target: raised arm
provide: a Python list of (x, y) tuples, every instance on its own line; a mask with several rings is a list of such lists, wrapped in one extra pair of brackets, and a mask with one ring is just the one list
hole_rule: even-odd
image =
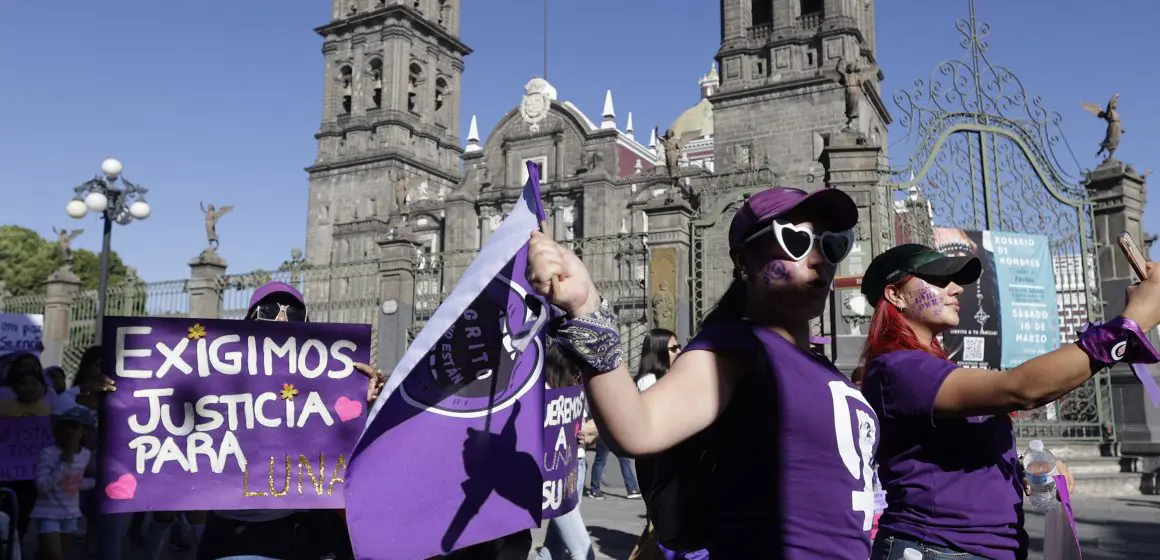
[(1154, 363), (1156, 359), (1145, 337), (1141, 343), (1136, 337), (1143, 337), (1160, 323), (1160, 276), (1157, 263), (1147, 263), (1149, 278), (1129, 290), (1127, 307), (1121, 317), (1089, 329), (1077, 343), (1069, 344), (1005, 372), (963, 368), (952, 370), (939, 389), (934, 402), (935, 415), (966, 416), (1009, 412), (1035, 408), (1056, 400), (1079, 386), (1101, 369), (1117, 361)]
[[(730, 399), (741, 369), (737, 364), (714, 353), (693, 350), (683, 353), (665, 376), (645, 393), (639, 393), (624, 363), (608, 359), (609, 352), (592, 352), (589, 361), (579, 356), (585, 352), (574, 353), (580, 360), (589, 362), (586, 386), (589, 404), (601, 434), (612, 449), (629, 456), (644, 455), (662, 451), (708, 427), (718, 416)], [(571, 319), (595, 317), (600, 308), (600, 297), (583, 263), (570, 251), (560, 246), (539, 231), (532, 234), (529, 256), (528, 278), (534, 289), (566, 312)], [(592, 348), (616, 338), (615, 330), (596, 327), (589, 339), (594, 340)], [(579, 329), (591, 329), (582, 320)]]

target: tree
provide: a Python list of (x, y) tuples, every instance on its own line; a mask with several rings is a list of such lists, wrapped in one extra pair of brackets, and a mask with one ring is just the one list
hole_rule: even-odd
[[(43, 293), (41, 283), (61, 266), (63, 257), (58, 250), (55, 243), (42, 237), (33, 230), (18, 226), (0, 226), (0, 283), (10, 295), (17, 296)], [(97, 289), (99, 282), (99, 255), (85, 249), (75, 249), (73, 253), (73, 271), (82, 280), (82, 290)], [(134, 272), (127, 268), (116, 253), (110, 253), (109, 286), (115, 286), (127, 280), (139, 281)]]

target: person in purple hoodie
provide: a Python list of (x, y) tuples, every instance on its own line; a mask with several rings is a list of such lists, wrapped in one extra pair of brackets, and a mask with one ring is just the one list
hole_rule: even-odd
[(1027, 558), (1028, 537), (1023, 525), (1023, 477), (1016, 449), (1010, 412), (1033, 409), (1056, 400), (1090, 379), (1094, 373), (1117, 362), (1155, 363), (1160, 357), (1143, 334), (1160, 324), (1160, 279), (1155, 263), (1148, 263), (1149, 278), (1129, 291), (1127, 307), (1122, 315), (1102, 324), (1089, 324), (1076, 341), (1005, 372), (960, 367), (947, 359), (936, 337), (959, 323), (958, 295), (981, 275), (981, 263), (976, 257), (948, 257), (922, 245), (908, 244), (892, 248), (875, 258), (868, 267), (860, 290), (875, 308), (864, 355), (862, 390), (880, 420), (879, 475), (887, 496), (887, 506), (880, 519), (871, 560), (899, 560), (907, 549), (918, 550), (927, 558), (1014, 560)]
[(762, 558), (866, 560), (870, 553), (870, 531), (874, 510), (872, 459), (879, 425), (874, 412), (848, 378), (811, 350), (810, 321), (822, 315), (838, 264), (849, 252), (858, 211), (850, 196), (835, 188), (822, 188), (810, 193), (791, 188), (772, 188), (751, 195), (736, 210), (728, 234), (734, 280), (700, 330), (663, 377), (647, 391), (639, 393), (626, 366), (615, 314), (601, 297), (586, 268), (577, 256), (537, 231), (530, 240), (528, 277), (533, 287), (567, 315), (555, 327), (556, 341), (584, 366), (588, 398), (601, 433), (616, 452), (636, 457), (665, 451), (707, 430), (711, 432), (713, 467), (704, 471), (709, 487), (702, 530), (708, 555), (715, 560)]

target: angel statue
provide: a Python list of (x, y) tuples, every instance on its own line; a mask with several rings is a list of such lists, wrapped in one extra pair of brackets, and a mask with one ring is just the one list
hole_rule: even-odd
[(234, 209), (232, 205), (226, 206), (216, 209), (213, 204), (206, 205), (203, 203), (200, 207), (205, 215), (205, 229), (209, 246), (209, 251), (216, 251), (219, 245), (219, 239), (216, 230), (216, 226), (219, 220)]
[(1107, 125), (1105, 136), (1095, 157), (1099, 157), (1102, 153), (1106, 155), (1104, 162), (1110, 161), (1113, 157), (1119, 143), (1121, 135), (1125, 132), (1122, 128), (1120, 116), (1117, 109), (1118, 105), (1119, 93), (1115, 93), (1107, 103), (1106, 108), (1102, 109), (1099, 105), (1092, 103), (1082, 103), (1082, 108), (1102, 120), (1106, 121)]
[(53, 231), (57, 236), (57, 246), (60, 252), (64, 266), (71, 265), (72, 261), (72, 255), (71, 242), (81, 234), (85, 230), (79, 229), (70, 231), (66, 228), (58, 229), (53, 226)]

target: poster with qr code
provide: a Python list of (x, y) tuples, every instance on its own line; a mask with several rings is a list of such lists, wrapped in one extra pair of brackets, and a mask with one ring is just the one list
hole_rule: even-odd
[(967, 336), (963, 338), (963, 350), (962, 352), (963, 360), (970, 362), (983, 362), (985, 353), (984, 351), (986, 343), (984, 338), (973, 336)]
[(935, 233), (935, 248), (944, 255), (978, 257), (982, 265), (982, 274), (976, 283), (966, 286), (960, 297), (959, 325), (943, 334), (942, 342), (949, 358), (964, 367), (1002, 369), (1015, 367), (1028, 360), (1058, 348), (1060, 343), (1059, 316), (1050, 243), (1045, 236), (989, 231), (968, 231), (940, 227)]

